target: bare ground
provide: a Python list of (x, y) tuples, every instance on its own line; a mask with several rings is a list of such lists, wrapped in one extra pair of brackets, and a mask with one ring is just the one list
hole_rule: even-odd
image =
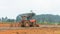
[(1, 27), (0, 30), (0, 34), (60, 34), (60, 27), (56, 27), (58, 28), (54, 27), (21, 27), (23, 28), (19, 27)]

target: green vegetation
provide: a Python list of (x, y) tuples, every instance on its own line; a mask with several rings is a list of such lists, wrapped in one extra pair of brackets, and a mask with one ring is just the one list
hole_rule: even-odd
[[(60, 24), (60, 16), (59, 15), (55, 15), (47, 14), (40, 14), (42, 15), (37, 15), (32, 18), (37, 20), (37, 23), (42, 24)], [(17, 19), (8, 19), (8, 17), (3, 18), (3, 16), (0, 20), (0, 22), (17, 22), (21, 21), (21, 16), (19, 15), (15, 18)]]
[(55, 15), (47, 14), (43, 14), (41, 15), (37, 15), (32, 18), (36, 19), (38, 22), (38, 23), (42, 24), (46, 24), (44, 23), (47, 22), (47, 24), (56, 24), (54, 23), (58, 24), (56, 23), (60, 24), (60, 16), (59, 15)]

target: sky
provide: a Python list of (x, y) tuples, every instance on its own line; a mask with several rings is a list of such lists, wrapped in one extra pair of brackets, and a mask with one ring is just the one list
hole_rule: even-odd
[(8, 16), (6, 17), (15, 19), (17, 15), (25, 13), (30, 13), (30, 9), (31, 10), (38, 15), (41, 14), (49, 14), (60, 15), (60, 0), (0, 0), (0, 19), (1, 17), (5, 17)]

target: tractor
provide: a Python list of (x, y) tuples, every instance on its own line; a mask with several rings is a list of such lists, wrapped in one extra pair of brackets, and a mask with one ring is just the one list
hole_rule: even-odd
[(35, 16), (35, 13), (28, 13), (20, 15), (22, 19), (20, 23), (21, 25), (21, 27), (40, 27), (38, 26), (40, 25), (36, 24), (36, 20), (31, 17)]

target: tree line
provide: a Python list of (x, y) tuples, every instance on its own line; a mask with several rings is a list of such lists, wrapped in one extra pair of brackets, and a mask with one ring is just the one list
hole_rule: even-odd
[[(35, 15), (33, 18), (37, 20), (38, 23), (42, 23), (41, 24), (46, 22), (47, 23), (48, 21), (49, 25), (51, 23), (60, 23), (60, 16), (59, 15), (55, 15), (47, 14), (42, 14), (40, 15)], [(21, 16), (19, 15), (15, 18), (17, 19), (10, 19), (7, 17), (3, 18), (5, 17), (0, 18), (0, 22), (18, 22), (22, 20)]]

